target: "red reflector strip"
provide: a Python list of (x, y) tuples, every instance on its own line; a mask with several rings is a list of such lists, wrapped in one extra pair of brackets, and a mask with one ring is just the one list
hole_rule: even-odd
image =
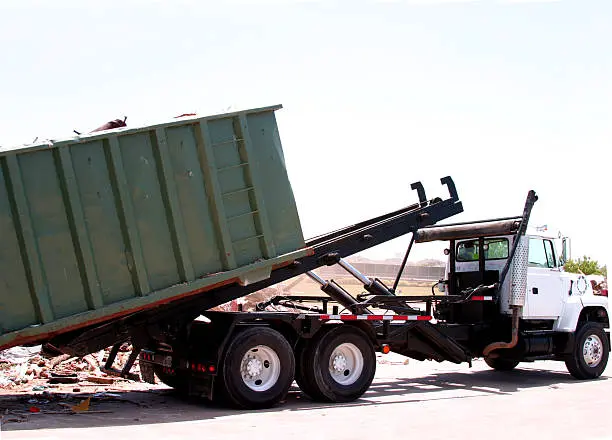
[(491, 296), (474, 296), (470, 298), (472, 299), (470, 300), (475, 301), (492, 301), (493, 299), (493, 297)]
[(318, 317), (319, 320), (324, 321), (334, 320), (347, 321), (361, 320), (374, 321), (429, 321), (433, 318), (430, 316), (404, 315), (362, 315), (342, 314), (340, 315), (304, 315), (307, 316)]
[(358, 319), (358, 315), (345, 315), (347, 316), (343, 319), (346, 320), (356, 320)]

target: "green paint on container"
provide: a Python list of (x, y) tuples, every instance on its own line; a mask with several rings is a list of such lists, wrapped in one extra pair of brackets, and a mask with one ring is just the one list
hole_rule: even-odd
[(124, 128), (0, 152), (0, 347), (5, 347), (24, 340), (44, 340), (45, 335), (84, 325), (94, 320), (143, 308), (230, 280), (256, 280), (269, 275), (272, 266), (292, 261), (307, 253), (293, 194), (286, 170), (275, 114), (278, 106), (219, 115), (174, 119), (166, 123), (136, 128)]

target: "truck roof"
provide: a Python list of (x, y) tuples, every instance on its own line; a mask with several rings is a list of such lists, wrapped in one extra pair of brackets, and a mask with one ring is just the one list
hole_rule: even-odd
[(528, 226), (526, 233), (526, 235), (543, 238), (550, 239), (559, 239), (560, 235), (559, 231), (553, 229), (549, 229), (545, 224), (544, 226)]

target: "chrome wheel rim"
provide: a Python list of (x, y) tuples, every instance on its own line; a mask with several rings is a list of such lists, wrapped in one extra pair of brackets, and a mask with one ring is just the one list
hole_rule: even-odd
[(597, 367), (600, 363), (602, 359), (603, 355), (603, 344), (601, 339), (596, 335), (589, 335), (586, 339), (583, 345), (583, 358), (585, 362), (588, 366), (592, 368)]
[(332, 353), (329, 360), (329, 372), (333, 380), (342, 385), (351, 385), (355, 383), (361, 375), (364, 365), (364, 360), (363, 355), (357, 346), (351, 343), (343, 343), (336, 347)]
[(248, 350), (243, 357), (240, 370), (242, 379), (245, 385), (253, 391), (262, 392), (270, 389), (276, 384), (279, 378), (281, 369), (280, 360), (277, 353), (271, 347), (263, 345), (258, 345)]

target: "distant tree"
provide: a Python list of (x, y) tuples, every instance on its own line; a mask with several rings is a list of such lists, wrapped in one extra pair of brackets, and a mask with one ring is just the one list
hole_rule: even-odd
[(603, 275), (607, 277), (607, 266), (601, 266), (597, 261), (590, 258), (590, 257), (585, 256), (574, 261), (571, 259), (566, 262), (564, 268), (567, 272), (574, 273), (581, 273), (585, 275)]

